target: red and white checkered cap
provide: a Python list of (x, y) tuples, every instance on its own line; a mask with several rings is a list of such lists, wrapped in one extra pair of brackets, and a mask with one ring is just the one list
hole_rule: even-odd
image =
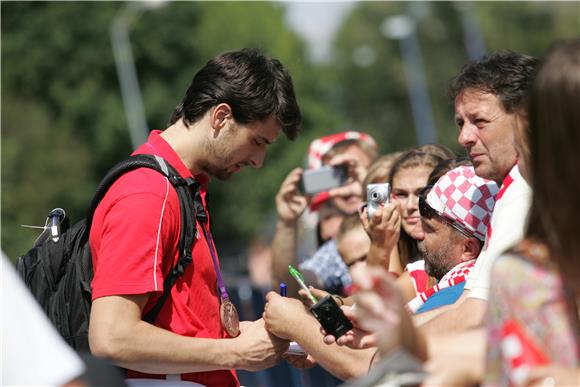
[(475, 237), (484, 242), (499, 188), (494, 181), (484, 179), (476, 175), (473, 166), (461, 166), (450, 171), (440, 178), (428, 194), (426, 198), (427, 203), (434, 209), (442, 213), (449, 218), (458, 222), (473, 232)]
[(355, 131), (347, 131), (344, 132), (328, 135), (315, 140), (310, 144), (308, 151), (308, 168), (313, 169), (320, 168), (322, 165), (322, 159), (327, 152), (340, 142), (347, 140), (359, 140), (368, 144), (373, 147), (377, 147), (375, 140), (370, 135), (366, 133)]

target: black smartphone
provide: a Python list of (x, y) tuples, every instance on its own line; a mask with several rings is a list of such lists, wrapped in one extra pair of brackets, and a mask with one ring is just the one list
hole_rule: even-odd
[(324, 166), (320, 168), (307, 170), (303, 172), (301, 183), (301, 189), (304, 194), (311, 195), (329, 190), (343, 185), (347, 182), (348, 176), (347, 167), (343, 165), (337, 166)]

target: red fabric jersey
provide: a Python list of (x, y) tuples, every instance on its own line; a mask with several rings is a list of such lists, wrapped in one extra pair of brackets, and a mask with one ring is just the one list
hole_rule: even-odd
[[(90, 234), (90, 241), (94, 270), (92, 289), (93, 300), (103, 296), (141, 294), (150, 293), (150, 297), (142, 314), (147, 313), (156, 303), (163, 291), (163, 281), (178, 260), (178, 247), (181, 224), (179, 199), (171, 183), (158, 172), (145, 168), (140, 168), (124, 175), (112, 185), (95, 212)], [(166, 301), (155, 322), (156, 326), (184, 336), (204, 338), (227, 338), (227, 334), (221, 326), (219, 311), (220, 302), (216, 287), (217, 279), (208, 245), (199, 223), (197, 223), (197, 237), (193, 246), (193, 261), (171, 289), (171, 295)], [(193, 176), (170, 146), (160, 135), (161, 131), (153, 131), (145, 143), (134, 154), (153, 154), (163, 157), (185, 178)], [(234, 370), (217, 371), (182, 374), (181, 379), (195, 382), (210, 386), (240, 386)], [(207, 176), (194, 176), (201, 184), (201, 196), (205, 208)], [(148, 375), (128, 370), (127, 376), (164, 379), (166, 375)]]

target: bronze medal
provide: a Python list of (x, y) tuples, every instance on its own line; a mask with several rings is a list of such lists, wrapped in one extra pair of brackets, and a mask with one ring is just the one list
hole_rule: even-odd
[(226, 330), (230, 337), (237, 337), (240, 331), (239, 328), (239, 318), (238, 313), (234, 305), (229, 299), (221, 300), (220, 311), (220, 315), (222, 327)]

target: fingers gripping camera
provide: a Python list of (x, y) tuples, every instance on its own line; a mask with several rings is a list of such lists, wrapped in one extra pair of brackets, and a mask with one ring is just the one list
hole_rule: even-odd
[(385, 183), (381, 184), (367, 184), (367, 214), (369, 219), (371, 218), (376, 210), (382, 206), (388, 203), (389, 199), (390, 191), (390, 187), (389, 183)]
[(353, 328), (352, 324), (344, 314), (330, 293), (317, 302), (317, 303), (310, 307), (312, 313), (327, 333), (332, 335), (338, 338)]

